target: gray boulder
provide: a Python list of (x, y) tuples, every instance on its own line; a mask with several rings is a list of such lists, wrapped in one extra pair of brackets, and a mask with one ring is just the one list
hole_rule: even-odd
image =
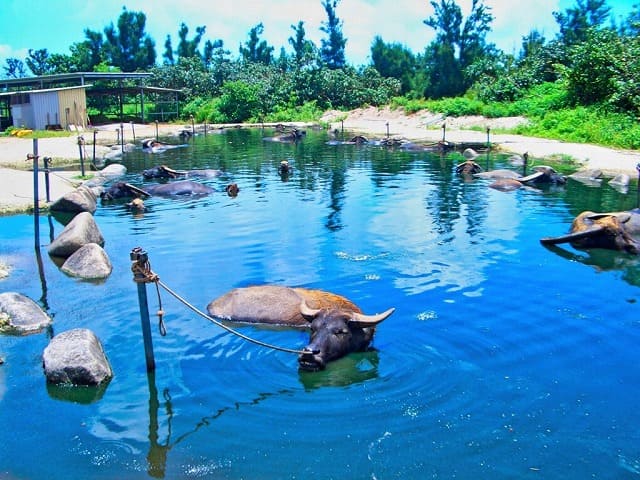
[(72, 191), (67, 193), (51, 204), (50, 209), (55, 212), (62, 212), (73, 213), (88, 212), (92, 214), (97, 210), (97, 197), (94, 192), (94, 191), (87, 187), (81, 185), (81, 186)]
[(78, 328), (67, 331), (56, 335), (45, 349), (43, 355), (43, 365), (47, 381), (54, 384), (68, 384), (84, 386), (95, 386), (109, 380), (113, 377), (113, 373), (100, 341), (91, 330)]
[(60, 234), (48, 247), (48, 252), (51, 256), (67, 258), (84, 245), (92, 242), (104, 247), (104, 239), (92, 215), (87, 212), (81, 212), (74, 217), (66, 226)]
[(0, 332), (19, 334), (21, 335), (35, 333), (52, 324), (52, 319), (31, 299), (21, 294), (13, 292), (0, 293)]
[(71, 276), (86, 279), (103, 279), (108, 277), (112, 270), (112, 265), (108, 256), (104, 249), (99, 245), (95, 243), (88, 243), (77, 250), (70, 256), (66, 260), (61, 268), (63, 272)]
[(125, 175), (127, 171), (126, 167), (121, 164), (114, 163), (109, 165), (95, 173), (93, 178), (83, 183), (83, 185), (91, 187), (101, 186), (110, 181), (115, 180)]

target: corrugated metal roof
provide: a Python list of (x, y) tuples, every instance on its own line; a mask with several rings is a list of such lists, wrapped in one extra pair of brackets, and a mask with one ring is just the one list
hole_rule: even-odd
[(63, 87), (46, 89), (30, 90), (26, 90), (6, 92), (0, 92), (0, 96), (8, 96), (20, 94), (25, 94), (44, 93), (76, 89), (84, 89), (89, 88), (93, 85), (87, 84), (83, 85), (68, 87)]

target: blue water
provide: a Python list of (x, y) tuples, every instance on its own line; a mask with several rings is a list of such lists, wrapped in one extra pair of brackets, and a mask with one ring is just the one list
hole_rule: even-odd
[[(464, 181), (452, 172), (460, 157), (388, 150), (373, 146), (326, 146), (326, 133), (313, 131), (298, 145), (263, 142), (261, 130), (232, 130), (193, 138), (188, 146), (154, 155), (135, 152), (124, 156), (129, 181), (141, 185), (140, 170), (161, 162), (176, 168), (222, 168), (225, 176), (205, 181), (218, 191), (209, 197), (189, 200), (150, 199), (145, 215), (134, 216), (120, 204), (103, 205), (94, 213), (115, 270), (105, 282), (84, 282), (65, 276), (46, 254), (46, 245), (64, 228), (54, 217), (39, 218), (42, 269), (38, 268), (32, 215), (0, 216), (0, 259), (14, 269), (0, 284), (0, 291), (18, 291), (40, 303), (54, 319), (53, 330), (25, 337), (0, 335), (0, 465), (0, 479), (72, 479), (214, 478), (218, 479), (451, 478), (631, 479), (640, 477), (640, 370), (638, 366), (640, 259), (616, 252), (544, 248), (538, 238), (566, 233), (573, 217), (582, 210), (606, 211), (633, 208), (638, 203), (634, 184), (626, 195), (605, 185), (596, 189), (571, 181), (568, 186), (503, 193), (488, 188), (484, 180)], [(156, 375), (146, 375), (136, 285), (132, 280), (129, 253), (137, 245), (147, 250), (152, 268), (166, 284), (198, 308), (234, 287), (266, 283), (325, 289), (347, 296), (369, 314), (395, 307), (397, 311), (377, 328), (373, 351), (350, 355), (318, 373), (298, 372), (296, 355), (263, 348), (226, 333), (161, 291), (167, 334), (161, 337), (152, 316)], [(51, 336), (75, 327), (91, 328), (101, 340), (116, 376), (102, 391), (47, 387), (40, 357)], [(307, 332), (242, 326), (241, 332), (262, 341), (290, 348), (306, 346)], [(492, 155), (478, 159), (489, 168), (509, 167), (504, 156)], [(296, 169), (286, 182), (277, 174), (278, 163), (286, 158)], [(242, 188), (237, 199), (226, 196), (224, 186), (233, 180)], [(151, 315), (159, 308), (154, 286), (147, 287)]]

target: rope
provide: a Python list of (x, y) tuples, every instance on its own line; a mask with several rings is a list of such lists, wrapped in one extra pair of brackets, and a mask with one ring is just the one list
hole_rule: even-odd
[(150, 262), (147, 260), (143, 262), (138, 261), (132, 264), (132, 270), (134, 274), (134, 281), (138, 283), (155, 283), (157, 291), (159, 305), (159, 309), (157, 313), (159, 317), (159, 328), (162, 336), (166, 336), (166, 329), (163, 320), (164, 311), (162, 308), (159, 286), (195, 313), (228, 332), (254, 344), (275, 350), (299, 355), (304, 352), (301, 350), (291, 349), (274, 345), (254, 339), (239, 332), (206, 314), (187, 301), (160, 280), (159, 276), (151, 270)]
[(157, 283), (161, 286), (171, 295), (197, 314), (209, 321), (229, 332), (245, 340), (260, 346), (270, 348), (274, 350), (297, 354), (303, 354), (302, 350), (291, 349), (277, 346), (260, 341), (247, 336), (225, 325), (217, 320), (202, 312), (185, 300), (175, 292), (173, 291), (166, 285), (158, 279)]

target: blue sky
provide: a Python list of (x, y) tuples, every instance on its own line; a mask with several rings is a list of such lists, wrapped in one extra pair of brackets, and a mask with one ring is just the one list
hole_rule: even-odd
[[(169, 33), (175, 48), (179, 26), (183, 22), (189, 27), (191, 39), (197, 26), (206, 26), (205, 39), (222, 39), (227, 50), (237, 57), (239, 45), (247, 40), (249, 30), (261, 22), (265, 25), (262, 38), (275, 48), (276, 56), (282, 47), (290, 51), (287, 39), (293, 34), (292, 26), (302, 19), (308, 38), (319, 46), (324, 35), (319, 29), (326, 16), (320, 0), (218, 0), (214, 2), (198, 0), (0, 0), (0, 66), (4, 65), (7, 57), (26, 58), (29, 48), (36, 49), (46, 48), (50, 53), (69, 53), (69, 45), (84, 40), (84, 28), (102, 32), (110, 22), (115, 24), (124, 6), (130, 11), (143, 11), (147, 18), (147, 31), (154, 40), (160, 63), (165, 39)], [(422, 23), (434, 12), (428, 0), (340, 0), (336, 13), (343, 22), (343, 34), (347, 38), (346, 51), (347, 62), (354, 65), (368, 64), (372, 40), (377, 34), (386, 42), (399, 42), (416, 53), (421, 52), (433, 37), (433, 31)], [(535, 27), (549, 40), (557, 33), (557, 25), (551, 13), (575, 6), (576, 0), (485, 0), (485, 5), (490, 6), (494, 15), (493, 30), (487, 38), (507, 53), (519, 53), (522, 37)], [(624, 19), (638, 0), (607, 0), (617, 20)], [(469, 11), (471, 0), (457, 0), (465, 14)]]

